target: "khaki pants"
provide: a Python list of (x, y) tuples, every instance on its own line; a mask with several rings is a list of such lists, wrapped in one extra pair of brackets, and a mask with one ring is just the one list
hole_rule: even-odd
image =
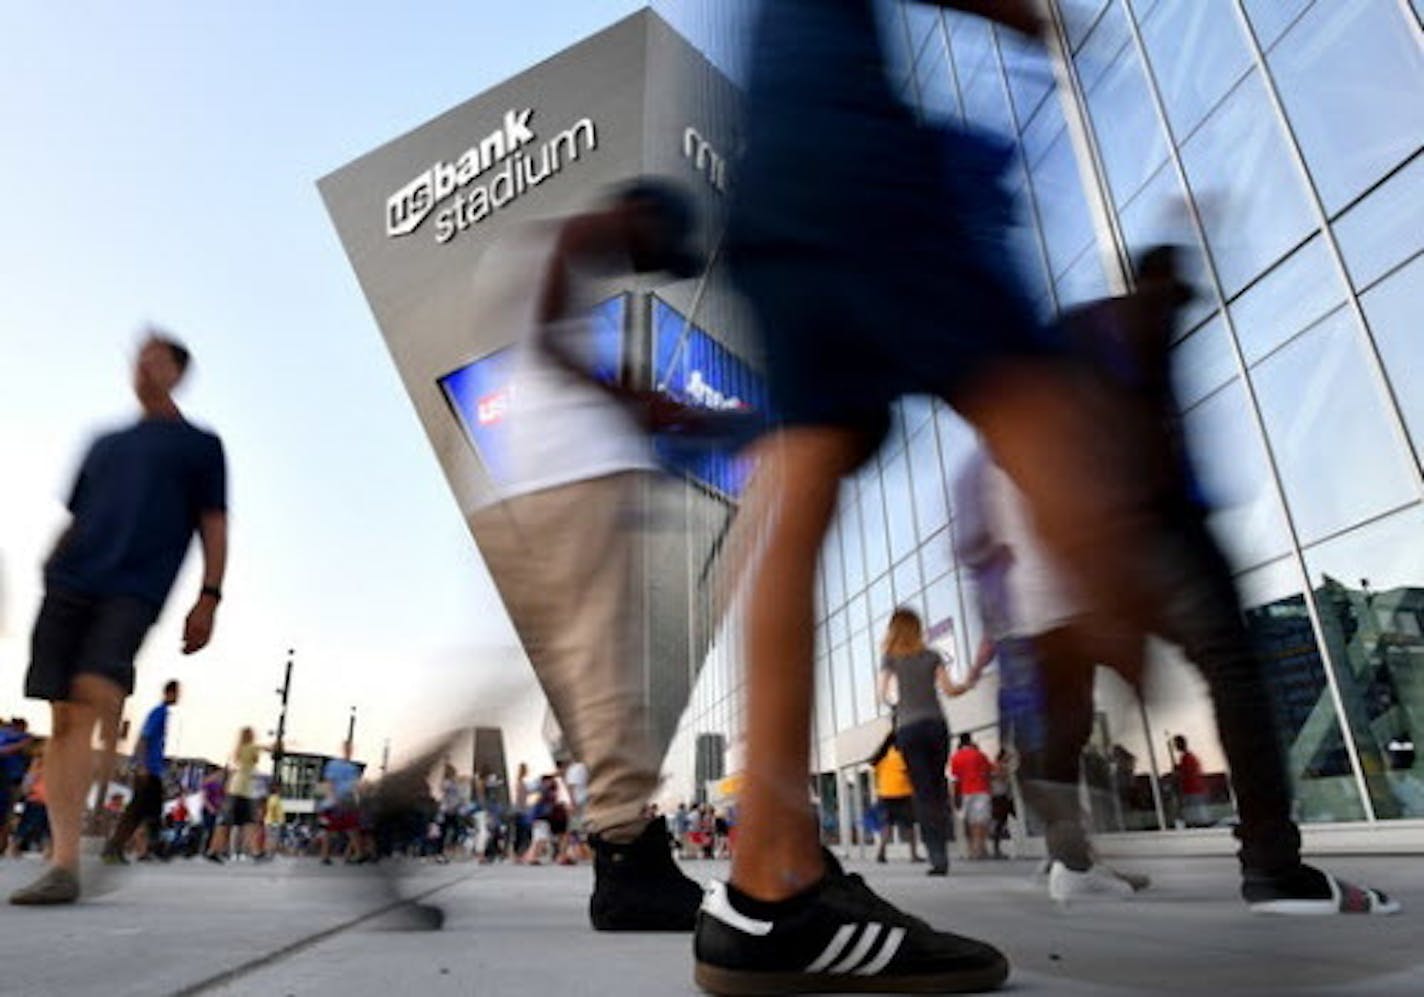
[(519, 496), (473, 513), (470, 525), (572, 754), (589, 767), (588, 829), (614, 840), (629, 840), (643, 829), (642, 813), (658, 784), (661, 759), (653, 742), (633, 628), (641, 620), (641, 510), (645, 500), (646, 472), (624, 472)]

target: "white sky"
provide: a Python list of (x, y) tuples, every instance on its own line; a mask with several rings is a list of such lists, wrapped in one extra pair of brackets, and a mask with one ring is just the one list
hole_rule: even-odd
[(511, 727), (511, 764), (534, 755), (541, 704), (529, 695), (530, 672), (397, 377), (316, 193), (316, 178), (638, 8), (622, 0), (531, 0), (525, 3), (252, 2), (238, 4), (11, 4), (0, 8), (0, 189), (5, 192), (6, 237), (0, 241), (0, 716), (22, 713), (47, 731), (47, 708), (21, 698), (29, 631), (40, 598), (39, 563), (64, 522), (62, 498), (89, 437), (134, 416), (127, 366), (139, 325), (153, 319), (188, 341), (197, 364), (180, 402), (190, 417), (223, 435), (229, 458), (233, 553), (214, 645), (193, 659), (177, 654), (183, 617), (198, 587), (196, 549), (139, 661), (138, 687), (128, 715), (137, 722), (170, 676), (184, 681), (185, 697), (169, 751), (224, 758), (241, 724), (272, 728), (286, 647), (298, 649), (288, 740), (293, 749), (335, 752), (351, 706), (358, 706), (357, 756), (376, 762), (388, 736), (396, 756), (445, 723), (478, 719)]

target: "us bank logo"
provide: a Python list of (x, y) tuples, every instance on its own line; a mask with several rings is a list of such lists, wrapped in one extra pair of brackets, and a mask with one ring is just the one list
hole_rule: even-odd
[(438, 161), (386, 199), (385, 230), (390, 239), (414, 234), (433, 214), (435, 242), (444, 244), (555, 175), (597, 147), (597, 130), (591, 118), (582, 118), (541, 144), (532, 124), (534, 109), (506, 110), (501, 125), (451, 161)]

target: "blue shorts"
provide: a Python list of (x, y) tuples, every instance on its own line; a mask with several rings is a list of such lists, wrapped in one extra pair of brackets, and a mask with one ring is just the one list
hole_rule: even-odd
[(884, 73), (871, 0), (765, 0), (755, 46), (747, 101), (746, 146), (729, 215), (726, 253), (733, 282), (750, 304), (763, 339), (772, 411), (781, 425), (825, 425), (859, 429), (878, 439), (889, 425), (889, 406), (906, 394), (930, 394), (953, 402), (989, 368), (1009, 356), (1045, 353), (1049, 346), (1013, 264), (1009, 237), (1013, 208), (1001, 176), (1012, 158), (1012, 147), (998, 139), (957, 129), (926, 127), (893, 95)]

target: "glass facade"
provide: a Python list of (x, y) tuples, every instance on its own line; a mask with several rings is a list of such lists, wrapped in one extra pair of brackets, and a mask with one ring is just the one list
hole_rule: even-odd
[[(967, 121), (1020, 139), (1011, 184), (1019, 196), (1022, 269), (1045, 315), (1130, 286), (1133, 255), (1160, 241), (1187, 246), (1199, 259), (1191, 275), (1199, 293), (1179, 331), (1177, 371), (1185, 421), (1215, 513), (1212, 520), (1238, 572), (1247, 622), (1269, 669), (1276, 727), (1286, 748), (1302, 821), (1379, 821), (1424, 817), (1424, 760), (1407, 747), (1424, 731), (1424, 365), (1424, 154), (1424, 44), (1417, 2), (1367, 0), (1054, 0), (1055, 55), (974, 18), (917, 4), (889, 5), (885, 29), (904, 98), (930, 120)], [(848, 831), (859, 793), (858, 757), (841, 757), (857, 731), (884, 722), (874, 691), (878, 640), (895, 605), (915, 607), (961, 675), (979, 635), (971, 586), (954, 559), (952, 480), (976, 441), (967, 426), (938, 401), (905, 399), (883, 451), (843, 487), (839, 517), (822, 555), (817, 623), (816, 782), (823, 806)], [(1144, 706), (1118, 678), (1099, 672), (1096, 726), (1084, 766), (1098, 830), (1173, 827), (1182, 816), (1172, 789), (1172, 735), (1185, 735), (1210, 775), (1212, 820), (1230, 820), (1233, 803), (1204, 683), (1180, 661), (1157, 670)], [(683, 729), (736, 742), (741, 725), (739, 654), (730, 639), (720, 641), (697, 683)], [(956, 729), (982, 729), (987, 751), (996, 747), (991, 690), (947, 707)], [(1176, 653), (1164, 645), (1152, 653), (1169, 662)]]

